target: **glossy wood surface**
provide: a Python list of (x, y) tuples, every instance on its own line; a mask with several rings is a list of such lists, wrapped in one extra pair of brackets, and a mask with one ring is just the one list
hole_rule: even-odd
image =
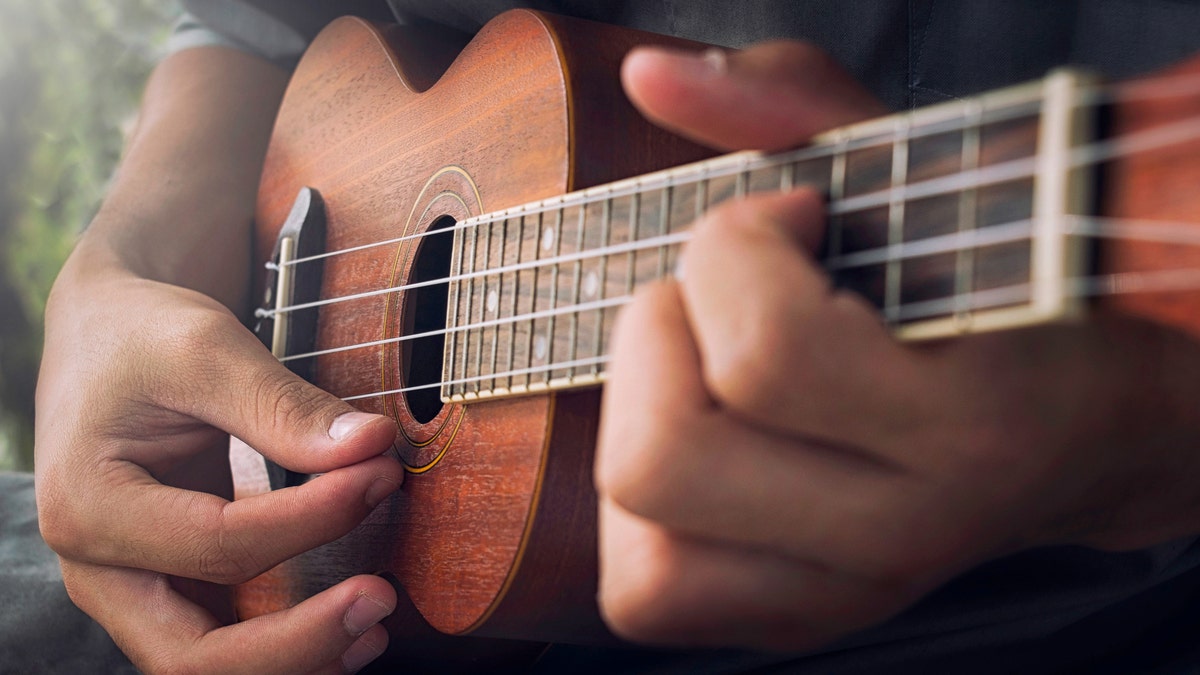
[[(1099, 270), (1105, 274), (1127, 275), (1127, 291), (1103, 298), (1101, 303), (1106, 311), (1128, 314), (1177, 327), (1195, 337), (1200, 337), (1200, 295), (1195, 278), (1200, 271), (1200, 245), (1184, 241), (1160, 242), (1121, 237), (1102, 240), (1098, 253)], [(1134, 153), (1103, 164), (1099, 200), (1101, 214), (1109, 218), (1165, 224), (1177, 232), (1200, 234), (1200, 138), (1196, 136), (1151, 151)], [(1115, 104), (1110, 111), (1109, 137), (1118, 140), (1171, 125), (1200, 125), (1200, 95), (1185, 83), (1200, 78), (1200, 58), (1194, 58), (1167, 71), (1122, 86), (1129, 97)], [(1154, 275), (1165, 273), (1164, 282), (1178, 281), (1182, 288), (1173, 292), (1136, 291), (1140, 284), (1153, 284)], [(1179, 94), (1163, 95), (1174, 88)]]
[[(327, 205), (327, 250), (336, 251), (423, 232), (448, 217), (458, 220), (701, 158), (709, 152), (656, 130), (637, 115), (618, 89), (619, 58), (635, 43), (666, 38), (517, 10), (490, 23), (446, 69), (442, 56), (423, 56), (430, 39), (345, 18), (323, 32), (302, 61), (288, 90), (271, 144), (259, 196), (255, 248), (264, 263), (296, 192), (304, 185), (318, 190)], [(607, 640), (595, 610), (595, 501), (590, 474), (600, 393), (594, 389), (445, 406), (427, 422), (415, 419), (403, 395), (367, 397), (355, 405), (393, 416), (401, 428), (394, 451), (411, 469), (407, 484), (360, 527), (340, 541), (295, 559), (239, 590), (239, 608), (244, 617), (286, 607), (354, 573), (381, 572), (393, 576), (410, 600), (389, 622), (395, 659), (411, 665), (426, 657), (434, 670), (454, 670), (527, 657), (537, 647), (466, 639), (446, 643), (433, 632), (541, 640)], [(1105, 166), (1099, 203), (1111, 217), (1195, 220), (1198, 163), (1179, 160), (1200, 155), (1200, 143), (1133, 156)], [(323, 297), (332, 298), (394, 287), (411, 279), (420, 242), (411, 240), (323, 259)], [(394, 338), (406, 330), (409, 294), (388, 292), (320, 308), (318, 349)], [(397, 343), (319, 356), (314, 382), (342, 397), (400, 388), (406, 380), (404, 354)], [(1106, 242), (1100, 258), (1102, 272), (1200, 268), (1194, 247)], [(1120, 295), (1103, 300), (1106, 308), (1173, 323), (1199, 335), (1194, 292), (1167, 295)], [(1160, 99), (1120, 105), (1112, 114), (1114, 134), (1197, 113), (1196, 96), (1167, 103)], [(240, 496), (266, 489), (248, 470), (238, 472)], [(441, 41), (432, 53), (454, 52)]]
[[(259, 195), (255, 246), (263, 263), (298, 189), (314, 187), (327, 204), (327, 251), (341, 250), (424, 231), (445, 216), (460, 219), (602, 182), (697, 159), (710, 152), (662, 133), (637, 116), (618, 89), (617, 70), (621, 57), (633, 43), (666, 39), (517, 10), (488, 25), (434, 83), (439, 65), (399, 60), (397, 52), (416, 59), (402, 29), (382, 30), (355, 19), (341, 19), (321, 34), (298, 67), (285, 98), (269, 150)], [(431, 421), (417, 422), (401, 394), (357, 400), (362, 409), (393, 415), (401, 428), (394, 451), (412, 470), (403, 488), (348, 537), (290, 562), (240, 590), (240, 610), (245, 617), (289, 605), (356, 572), (385, 572), (394, 576), (424, 619), (444, 633), (607, 640), (595, 609), (595, 501), (590, 474), (599, 396), (595, 391), (443, 407)], [(322, 297), (339, 297), (399, 285), (409, 278), (420, 242), (416, 240), (325, 258)], [(404, 331), (407, 295), (389, 293), (321, 307), (317, 349), (394, 337)], [(401, 346), (390, 344), (318, 357), (315, 383), (343, 398), (391, 389), (406, 381)], [(638, 152), (623, 152), (607, 139), (637, 138)], [(238, 484), (241, 495), (264, 489), (248, 477)], [(393, 626), (393, 633), (424, 633), (420, 627)]]

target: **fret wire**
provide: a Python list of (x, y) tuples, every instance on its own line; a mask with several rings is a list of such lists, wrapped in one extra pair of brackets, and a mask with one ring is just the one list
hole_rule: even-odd
[[(458, 362), (458, 350), (460, 346), (458, 331), (454, 331), (451, 335), (444, 352), (443, 379), (448, 380), (453, 376), (453, 365)], [(462, 272), (462, 262), (465, 246), (463, 242), (465, 236), (464, 231), (459, 230), (452, 233), (453, 240), (452, 251), (457, 251), (458, 255), (452, 257), (451, 270), (452, 276), (459, 276)], [(459, 324), (458, 310), (461, 299), (462, 280), (450, 285), (449, 290), (453, 297), (453, 302), (448, 303), (450, 310), (450, 315), (448, 319), (448, 326), (455, 327)], [(455, 385), (448, 385), (450, 394), (457, 393), (454, 389)]]
[[(486, 320), (487, 300), (488, 287), (490, 282), (490, 274), (486, 274), (481, 278), (482, 292), (479, 304), (480, 322)], [(480, 327), (478, 339), (479, 345), (475, 355), (475, 375), (482, 375), (483, 355), (485, 345), (484, 338), (486, 329)], [(483, 256), (483, 270), (489, 270), (489, 263), (491, 248), (492, 231), (496, 221), (488, 222), (484, 243)], [(477, 383), (475, 388), (479, 388)]]
[(795, 174), (795, 162), (787, 162), (781, 166), (780, 181), (780, 187), (781, 191), (786, 192), (790, 191), (794, 188)]
[[(505, 266), (504, 256), (507, 243), (510, 219), (505, 219), (500, 226), (501, 232), (498, 260), (500, 268)], [(491, 352), (491, 372), (496, 373), (498, 360), (500, 325), (493, 330), (493, 340)], [(503, 272), (497, 275), (495, 292), (497, 299), (495, 312), (498, 319), (501, 315), (500, 310), (501, 302), (504, 297), (503, 287)], [(496, 383), (493, 379), (492, 388), (496, 388)]]
[(707, 211), (706, 204), (708, 197), (708, 190), (710, 182), (709, 177), (705, 177), (696, 181), (695, 210), (695, 218), (698, 219), (704, 215)]
[[(569, 346), (570, 360), (575, 360), (577, 356), (580, 317), (580, 313), (576, 310), (571, 316), (569, 335)], [(576, 261), (573, 272), (573, 280), (572, 302), (577, 307), (580, 303), (581, 280), (583, 260), (581, 259)], [(578, 234), (576, 240), (576, 251), (584, 251), (584, 229), (586, 225), (586, 208), (580, 207)], [(570, 369), (566, 376), (568, 380), (573, 379), (575, 375), (574, 369)]]
[[(464, 351), (462, 361), (462, 379), (468, 376), (467, 370), (470, 359), (470, 348), (472, 343), (470, 331), (465, 331), (462, 338), (464, 346)], [(466, 316), (469, 324), (473, 319), (473, 305), (475, 297), (475, 276), (471, 276), (468, 285)], [(476, 270), (476, 265), (479, 233), (481, 228), (475, 227), (471, 239), (471, 247), (470, 258), (472, 275)], [(463, 395), (468, 394), (464, 383)]]
[[(610, 199), (603, 202), (602, 219), (602, 228), (600, 248), (605, 250), (611, 244), (612, 208), (613, 203)], [(603, 334), (605, 309), (601, 308), (596, 311), (596, 321), (593, 337), (593, 352), (597, 357), (600, 353)], [(600, 257), (599, 266), (597, 292), (600, 300), (605, 299), (607, 282), (607, 268), (611, 254), (607, 254)], [(597, 372), (593, 365), (592, 374)]]
[[(830, 202), (837, 202), (845, 198), (847, 159), (847, 140), (843, 135), (838, 135), (831, 164), (830, 187)], [(840, 255), (842, 250), (843, 226), (843, 214), (830, 213), (827, 219), (827, 236), (826, 257), (834, 257)]]
[[(555, 264), (550, 267), (551, 279), (548, 308), (553, 309), (557, 308), (560, 270), (560, 264)], [(555, 231), (553, 251), (553, 257), (559, 257), (562, 249), (562, 227), (565, 216), (565, 210), (561, 209), (555, 212)], [(553, 360), (554, 335), (557, 321), (555, 313), (548, 317), (548, 323), (546, 335), (544, 336), (546, 345), (546, 359), (548, 363)], [(543, 381), (548, 384), (552, 371), (546, 371)]]
[[(641, 193), (635, 193), (631, 199), (629, 222), (630, 222), (628, 240), (635, 243), (638, 239), (638, 232), (640, 221)], [(635, 283), (636, 251), (630, 250), (627, 254), (627, 265), (625, 285), (625, 293), (628, 294), (632, 293)]]
[[(965, 171), (975, 170), (979, 167), (981, 159), (983, 106), (980, 102), (969, 106), (966, 111), (968, 123), (962, 133), (962, 150), (960, 170)], [(956, 297), (965, 298), (974, 288), (974, 280), (976, 256), (974, 249), (964, 248), (956, 252), (955, 291)], [(978, 190), (972, 187), (960, 192), (958, 215), (958, 230), (960, 234), (976, 230), (978, 226)], [(971, 308), (965, 304), (955, 308), (954, 314), (961, 328), (966, 328), (971, 319)]]
[[(515, 272), (513, 281), (512, 298), (509, 309), (509, 317), (517, 317), (519, 301), (522, 289), (520, 272)], [(510, 336), (508, 354), (508, 364), (507, 369), (511, 371), (515, 368), (517, 333), (516, 321), (510, 324), (509, 332)], [(517, 263), (521, 262), (525, 239), (526, 225), (526, 217), (522, 215), (517, 231), (517, 252), (516, 257)], [(509, 377), (509, 388), (515, 386), (513, 379)]]
[(748, 183), (748, 170), (745, 170), (738, 173), (735, 180), (735, 186), (734, 195), (737, 199), (746, 196)]
[[(888, 245), (896, 245), (904, 242), (904, 225), (905, 203), (900, 195), (901, 190), (897, 190), (907, 183), (909, 147), (907, 140), (899, 140), (892, 148), (892, 170), (891, 174), (892, 198), (889, 205), (888, 218)], [(900, 260), (892, 259), (887, 263), (885, 277), (885, 294), (883, 311), (886, 322), (893, 323), (897, 320), (896, 309), (901, 303), (901, 284), (902, 266)], [(904, 118), (899, 118), (896, 136), (903, 139)]]
[[(663, 189), (662, 197), (661, 212), (659, 222), (659, 237), (666, 237), (669, 233), (670, 222), (672, 203), (673, 186), (668, 186)], [(659, 245), (658, 252), (657, 279), (663, 279), (666, 275), (666, 263), (667, 259), (665, 247)]]

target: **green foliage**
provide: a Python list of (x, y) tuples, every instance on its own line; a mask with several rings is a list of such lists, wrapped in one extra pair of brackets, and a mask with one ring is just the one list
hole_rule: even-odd
[(158, 57), (178, 10), (171, 0), (20, 0), (0, 3), (0, 469), (32, 467), (32, 403), (42, 336), (42, 316), (49, 287), (78, 234), (95, 212), (120, 153), (124, 128), (131, 124), (144, 79)]

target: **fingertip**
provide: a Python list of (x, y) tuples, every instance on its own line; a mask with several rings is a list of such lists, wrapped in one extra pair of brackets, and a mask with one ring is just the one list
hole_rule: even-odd
[(348, 588), (355, 589), (343, 616), (342, 625), (347, 634), (357, 639), (341, 654), (341, 662), (345, 672), (354, 673), (379, 657), (385, 651), (389, 641), (388, 634), (381, 622), (395, 611), (398, 599), (394, 587), (384, 579), (375, 575), (359, 575), (344, 582)]
[(400, 472), (397, 476), (385, 475), (377, 476), (370, 485), (367, 490), (364, 498), (368, 506), (372, 509), (376, 507), (399, 488), (402, 483), (404, 473)]
[(396, 598), (389, 585), (385, 584), (387, 590), (380, 588), (365, 589), (358, 592), (343, 616), (343, 625), (348, 634), (352, 636), (359, 636), (391, 614), (395, 610)]
[(357, 431), (382, 416), (358, 411), (352, 411), (338, 416), (331, 423), (327, 432), (330, 438), (335, 441), (342, 441)]
[(358, 411), (352, 411), (338, 416), (331, 423), (327, 432), (331, 439), (340, 443), (365, 435), (370, 439), (393, 441), (396, 429), (395, 423), (389, 416)]
[(343, 466), (346, 462), (361, 461), (386, 452), (396, 440), (397, 428), (395, 421), (388, 416), (358, 411), (343, 414), (334, 419), (327, 431), (329, 438), (334, 442), (333, 451)]
[(887, 109), (822, 50), (808, 43), (777, 41), (764, 43), (739, 51), (716, 49), (700, 52), (647, 47), (631, 50), (622, 66), (622, 79), (628, 96), (643, 114), (661, 126), (708, 145), (719, 148), (773, 150), (792, 147), (811, 138), (816, 133), (883, 114)]
[[(800, 186), (786, 192), (756, 195), (742, 199), (730, 201), (711, 211), (697, 221), (693, 228), (693, 246), (698, 248), (694, 240), (715, 235), (722, 238), (732, 232), (750, 232), (766, 230), (781, 233), (795, 240), (806, 250), (813, 252), (818, 249), (823, 239), (826, 224), (824, 197), (818, 190), (807, 186)], [(723, 241), (719, 246), (722, 256), (726, 255), (728, 243)]]
[(360, 635), (356, 641), (341, 655), (341, 665), (347, 673), (355, 673), (362, 669), (382, 655), (386, 649), (389, 641), (387, 631), (380, 625), (376, 624)]

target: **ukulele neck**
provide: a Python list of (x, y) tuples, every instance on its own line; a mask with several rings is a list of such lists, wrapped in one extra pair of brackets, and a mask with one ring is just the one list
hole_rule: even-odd
[(596, 187), (459, 222), (454, 230), (441, 396), (444, 401), (473, 400), (598, 384), (604, 378), (613, 319), (639, 285), (671, 275), (692, 222), (718, 203), (756, 193), (810, 186), (828, 195), (828, 225), (820, 261), (837, 286), (854, 290), (872, 302), (900, 339), (926, 339), (1054, 321), (1080, 313), (1083, 299), (1065, 287), (1086, 266), (1084, 240), (1070, 234), (1069, 218), (1088, 214), (1091, 205), (1089, 165), (1077, 150), (1093, 140), (1089, 88), (1078, 73), (1057, 70), (1042, 81), (830, 131), (804, 148), (772, 155), (744, 152)]

